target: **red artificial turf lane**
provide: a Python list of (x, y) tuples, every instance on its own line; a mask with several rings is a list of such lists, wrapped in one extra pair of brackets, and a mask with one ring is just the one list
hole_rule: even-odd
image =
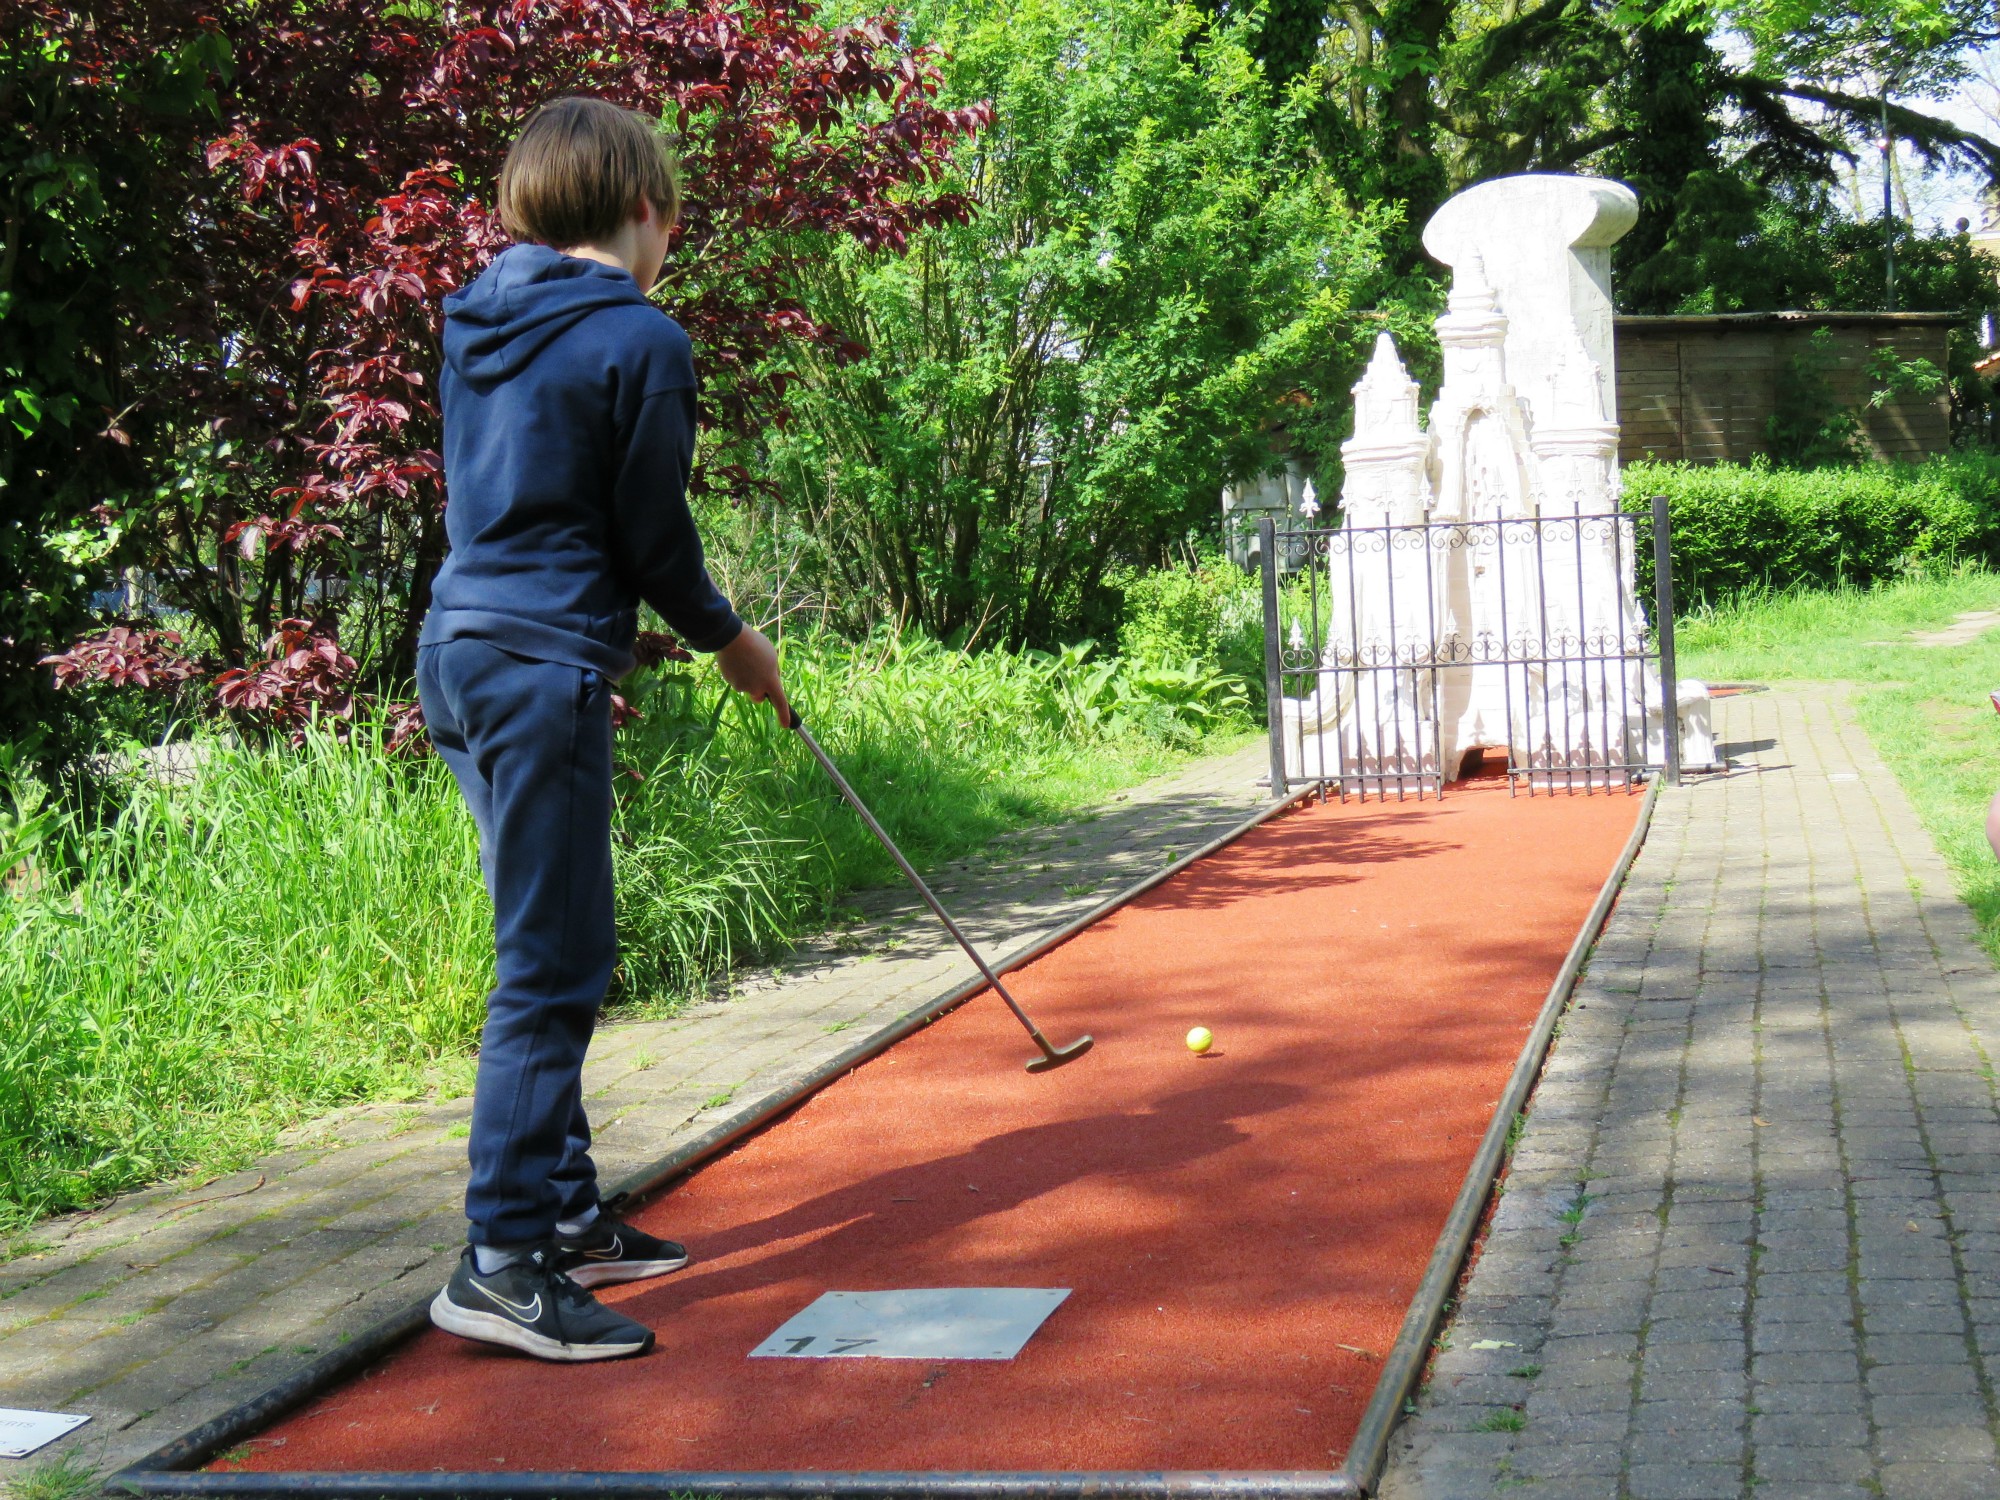
[[(696, 1261), (681, 1274), (606, 1292), (607, 1299), (659, 1330), (659, 1350), (643, 1360), (556, 1367), (431, 1332), (253, 1441), (245, 1468), (326, 1470), (1327, 1469), (1340, 1463), (1490, 1114), (1550, 983), (1635, 821), (1637, 796), (1509, 797), (1501, 783), (1457, 788), (1441, 802), (1325, 805), (1279, 817), (1021, 970), (1009, 984), (1058, 1045), (1087, 1030), (1098, 1038), (1090, 1056), (1048, 1075), (1022, 1071), (1031, 1047), (995, 996), (984, 995), (846, 1077), (640, 1211), (640, 1226), (688, 1241)], [(747, 1359), (748, 1351), (823, 1291), (979, 1285), (1075, 1289), (1013, 1362)], [(1215, 1029), (1215, 1051), (1196, 1059), (1182, 1041), (1196, 1023)]]

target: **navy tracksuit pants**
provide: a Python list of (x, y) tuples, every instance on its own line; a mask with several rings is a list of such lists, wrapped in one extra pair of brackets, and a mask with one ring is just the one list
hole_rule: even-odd
[(466, 1209), (473, 1244), (514, 1245), (550, 1237), (558, 1220), (579, 1217), (597, 1203), (597, 1185), (581, 1091), (582, 1062), (617, 959), (611, 854), (612, 746), (609, 684), (595, 671), (516, 657), (476, 639), (455, 639), (419, 651), (418, 690), (432, 742), (453, 773), (478, 825), (482, 869), (495, 913), (496, 983), (488, 998), (471, 1121)]

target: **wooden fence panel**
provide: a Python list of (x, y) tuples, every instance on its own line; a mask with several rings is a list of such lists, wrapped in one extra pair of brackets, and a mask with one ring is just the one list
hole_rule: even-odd
[[(1618, 411), (1622, 461), (1643, 459), (1741, 462), (1770, 452), (1770, 425), (1791, 360), (1807, 355), (1822, 372), (1833, 398), (1860, 420), (1866, 446), (1874, 457), (1916, 460), (1950, 447), (1949, 397), (1905, 392), (1874, 406), (1872, 399), (1882, 384), (1869, 367), (1883, 349), (1902, 361), (1924, 358), (1945, 370), (1948, 329), (1961, 319), (1950, 313), (1908, 314), (1752, 314), (1697, 317), (1621, 317), (1615, 321)], [(1812, 336), (1823, 327), (1830, 336), (1814, 346)]]

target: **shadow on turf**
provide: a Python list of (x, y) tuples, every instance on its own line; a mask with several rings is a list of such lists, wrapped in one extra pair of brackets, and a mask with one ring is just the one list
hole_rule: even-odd
[(1430, 857), (1458, 847), (1460, 841), (1427, 837), (1420, 831), (1431, 827), (1441, 805), (1435, 800), (1420, 804), (1410, 801), (1358, 816), (1313, 818), (1311, 809), (1288, 814), (1246, 836), (1212, 859), (1201, 861), (1142, 899), (1161, 911), (1211, 909), (1283, 894), (1328, 889), (1365, 879), (1359, 869), (1347, 874), (1343, 867), (1365, 867)]
[(707, 1265), (768, 1245), (782, 1248), (696, 1279), (668, 1283), (620, 1308), (650, 1323), (667, 1318), (687, 1301), (719, 1298), (799, 1277), (821, 1276), (828, 1265), (856, 1265), (936, 1239), (1089, 1177), (1137, 1177), (1165, 1173), (1250, 1140), (1239, 1121), (1286, 1108), (1305, 1096), (1299, 1086), (1248, 1078), (1224, 1078), (1168, 1095), (1152, 1107), (1034, 1125), (1001, 1133), (966, 1150), (872, 1175), (718, 1234), (704, 1235), (695, 1253)]

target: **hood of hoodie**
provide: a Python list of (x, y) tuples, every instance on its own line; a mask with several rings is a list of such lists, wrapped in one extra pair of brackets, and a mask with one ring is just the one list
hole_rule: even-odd
[(443, 344), (445, 362), (462, 378), (476, 386), (509, 378), (525, 367), (547, 345), (595, 310), (619, 304), (650, 305), (629, 272), (593, 261), (566, 256), (543, 245), (520, 244), (503, 251), (472, 284), (446, 296)]

